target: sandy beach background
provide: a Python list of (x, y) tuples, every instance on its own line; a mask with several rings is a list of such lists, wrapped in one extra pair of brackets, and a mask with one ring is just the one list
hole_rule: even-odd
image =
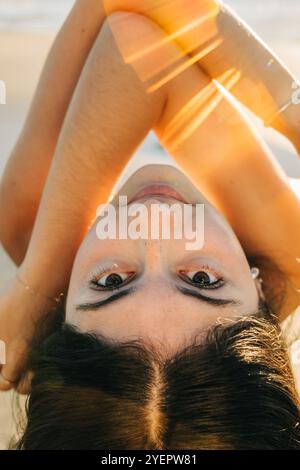
[[(73, 0), (0, 0), (0, 79), (6, 83), (7, 89), (7, 105), (0, 105), (0, 176), (23, 124), (40, 71), (57, 29), (73, 3)], [(296, 75), (300, 79), (300, 0), (263, 0), (233, 0), (228, 3), (237, 9), (241, 14), (268, 43), (288, 65)], [(257, 124), (269, 144), (288, 175), (293, 178), (294, 187), (298, 189), (300, 196), (300, 164), (293, 148), (287, 141), (270, 130), (266, 130)], [(10, 393), (0, 393), (0, 449), (6, 449), (8, 441), (14, 431), (14, 422), (11, 407), (12, 397)], [(160, 149), (151, 136), (139, 151), (133, 165), (141, 164), (144, 160), (150, 161), (157, 158), (158, 151), (163, 162), (169, 159)], [(13, 274), (15, 268), (0, 246), (0, 290)], [(292, 319), (300, 332), (299, 315)]]

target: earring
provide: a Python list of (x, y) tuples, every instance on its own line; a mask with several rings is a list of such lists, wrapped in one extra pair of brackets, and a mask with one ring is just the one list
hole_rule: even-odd
[(261, 277), (260, 276), (260, 272), (259, 268), (255, 267), (251, 268), (251, 273), (252, 277), (256, 284), (257, 289), (259, 294), (260, 300), (265, 301), (266, 301), (266, 299), (263, 290), (263, 281)]
[(260, 270), (256, 267), (253, 267), (252, 269), (251, 267), (251, 273), (252, 277), (255, 281), (256, 278), (257, 280), (260, 274)]

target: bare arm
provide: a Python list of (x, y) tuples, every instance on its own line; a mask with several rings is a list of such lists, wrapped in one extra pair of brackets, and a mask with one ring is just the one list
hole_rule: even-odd
[[(37, 320), (51, 311), (51, 304), (45, 296), (52, 298), (61, 292), (66, 292), (75, 255), (82, 240), (95, 216), (98, 205), (107, 201), (116, 179), (138, 146), (163, 113), (167, 97), (167, 89), (149, 95), (131, 67), (125, 64), (106, 22), (97, 38), (83, 70), (64, 122), (52, 162), (50, 171), (43, 194), (26, 256), (18, 272), (19, 276), (31, 287), (30, 291), (25, 290), (16, 277), (0, 297), (0, 338), (7, 344), (7, 363), (2, 367), (0, 377), (0, 390), (6, 390), (15, 387), (23, 391), (28, 389), (22, 387), (24, 370), (28, 346), (33, 337)], [(133, 28), (144, 28), (144, 19), (132, 14)], [(40, 295), (31, 295), (32, 291)]]
[[(95, 217), (98, 205), (107, 201), (118, 176), (124, 168), (134, 152), (161, 115), (166, 97), (165, 89), (151, 95), (147, 94), (144, 85), (137, 77), (131, 66), (125, 64), (111, 34), (109, 26), (106, 22), (97, 39), (86, 63), (65, 119), (56, 149), (27, 252), (20, 269), (23, 276), (31, 286), (39, 282), (39, 289), (54, 295), (59, 291), (66, 291), (73, 262), (79, 245)], [(53, 271), (53, 263), (58, 262), (63, 257), (63, 267), (44, 282), (43, 273)]]
[[(287, 300), (282, 316), (286, 315), (299, 304), (300, 272), (299, 268), (300, 202), (290, 187), (287, 179), (267, 147), (258, 136), (234, 100), (221, 99), (213, 85), (207, 80), (207, 89), (203, 91), (203, 73), (191, 64), (200, 64), (210, 77), (215, 78), (237, 98), (264, 121), (270, 120), (273, 127), (291, 140), (299, 152), (300, 148), (300, 106), (292, 104), (282, 113), (275, 117), (276, 113), (284, 103), (292, 99), (294, 78), (288, 70), (239, 18), (231, 11), (215, 9), (216, 4), (212, 1), (167, 2), (151, 1), (141, 3), (124, 0), (114, 1), (106, 0), (105, 5), (108, 11), (121, 7), (129, 9), (139, 7), (141, 12), (161, 25), (168, 34), (168, 40), (155, 41), (145, 48), (138, 41), (134, 48), (124, 46), (125, 42), (121, 40), (119, 46), (127, 62), (131, 63), (142, 81), (151, 80), (150, 90), (157, 89), (185, 70), (192, 69), (186, 89), (182, 91), (181, 98), (170, 103), (164, 116), (166, 123), (157, 131), (161, 141), (228, 219), (238, 235), (248, 256), (264, 257), (270, 259), (284, 275), (287, 281)], [(171, 69), (154, 59), (156, 54), (164, 49), (169, 41), (175, 40), (189, 56), (175, 58), (166, 62)], [(155, 65), (150, 68), (144, 65), (152, 59)], [(201, 56), (206, 47), (210, 52)], [(214, 42), (218, 43), (214, 48), (208, 49)], [(276, 283), (269, 276), (269, 284)]]
[[(203, 55), (200, 64), (212, 77), (217, 78), (224, 84), (223, 78), (229, 70), (232, 76), (237, 78), (229, 90), (262, 118), (272, 115), (290, 93), (293, 78), (282, 64), (270, 52), (233, 14), (221, 11), (213, 0), (191, 0), (187, 3), (182, 0), (164, 2), (153, 0), (137, 1), (117, 0), (77, 0), (76, 4), (57, 39), (48, 58), (25, 128), (13, 152), (0, 187), (0, 210), (2, 215), (0, 225), (0, 234), (2, 242), (16, 263), (20, 264), (24, 258), (31, 234), (40, 200), (66, 111), (88, 54), (104, 20), (105, 14), (120, 9), (139, 11), (161, 24), (169, 34), (169, 37), (163, 36), (161, 41), (155, 40), (150, 46), (156, 50), (163, 50), (166, 42), (175, 41), (180, 45), (181, 56), (186, 52), (195, 58), (198, 49), (208, 46), (210, 53)], [(300, 147), (297, 142), (299, 133), (294, 131), (300, 127), (297, 105), (290, 108), (273, 122), (274, 127), (290, 138), (296, 146)], [(141, 40), (136, 42), (135, 54), (123, 53), (125, 60), (129, 61), (135, 68), (141, 57), (146, 62), (151, 60), (151, 55), (142, 53), (147, 49), (140, 47)], [(167, 56), (161, 67), (172, 62)], [(174, 56), (174, 64), (180, 55), (179, 50)], [(266, 67), (267, 58), (273, 67)], [(209, 46), (215, 43), (219, 44), (213, 48)], [(124, 46), (119, 43), (121, 51)], [(48, 92), (55, 89), (56, 93)]]
[(5, 248), (16, 263), (20, 264), (24, 258), (31, 234), (43, 190), (66, 113), (85, 62), (104, 21), (105, 15), (102, 2), (98, 0), (77, 0), (71, 12), (56, 39), (52, 47), (42, 73), (24, 128), (17, 142), (7, 165), (0, 187), (0, 238)]
[[(282, 319), (294, 310), (300, 303), (299, 289), (300, 283), (299, 249), (300, 231), (300, 201), (290, 187), (288, 179), (265, 144), (254, 129), (237, 104), (224, 98), (218, 101), (210, 114), (201, 121), (201, 114), (205, 114), (205, 107), (210, 107), (216, 95), (212, 95), (211, 100), (204, 105), (200, 102), (190, 115), (186, 109), (185, 123), (173, 136), (171, 132), (182, 109), (172, 109), (172, 119), (168, 118), (168, 124), (159, 130), (159, 138), (172, 152), (174, 157), (180, 165), (190, 176), (213, 204), (224, 214), (237, 235), (248, 257), (269, 260), (281, 271), (285, 278), (286, 298), (278, 313)], [(265, 292), (270, 302), (276, 299), (277, 289), (282, 281), (280, 277), (276, 278), (276, 269), (268, 270), (269, 266), (266, 262), (260, 266), (265, 283)], [(188, 89), (189, 101), (200, 92), (196, 77), (194, 81), (190, 80)], [(282, 299), (284, 292), (278, 292)], [(208, 88), (214, 86), (207, 84)]]
[[(174, 116), (187, 102), (183, 100), (186, 90), (194, 91), (192, 86), (187, 87), (193, 73), (199, 91), (211, 81), (196, 67), (191, 68), (174, 80), (150, 95), (145, 92), (145, 87), (130, 67), (126, 66), (109, 32), (109, 28), (105, 28), (100, 34), (85, 66), (65, 120), (56, 150), (26, 257), (21, 267), (21, 272), (28, 284), (47, 295), (54, 296), (60, 291), (66, 289), (74, 257), (79, 244), (95, 214), (96, 206), (107, 199), (114, 180), (151, 127), (155, 127), (158, 134), (162, 135), (163, 128), (168, 126)], [(27, 331), (30, 337), (30, 329), (15, 328), (13, 318), (7, 318), (8, 312), (16, 312), (17, 318), (25, 323), (29, 321), (31, 305), (26, 302), (19, 286), (14, 285), (10, 292), (1, 300), (3, 309), (0, 304), (1, 325), (5, 326), (8, 345), (11, 341), (18, 345), (19, 331)], [(5, 371), (8, 377), (17, 377), (24, 360), (24, 352), (10, 347), (10, 354)], [(134, 28), (139, 31), (139, 44), (142, 44), (144, 28), (148, 27), (146, 37), (151, 40), (149, 26), (139, 18), (135, 25), (126, 29), (130, 32)], [(178, 50), (170, 45), (160, 59), (173, 55), (178, 58)], [(162, 39), (166, 36), (154, 28), (155, 38)]]
[[(126, 59), (134, 65), (141, 57), (151, 57), (151, 52), (162, 49), (167, 41), (171, 42), (175, 41), (184, 53), (190, 56), (191, 62), (199, 64), (204, 72), (211, 78), (216, 79), (223, 83), (223, 76), (229, 71), (237, 78), (234, 85), (230, 87), (230, 92), (240, 101), (265, 122), (276, 113), (278, 109), (290, 99), (295, 92), (296, 79), (287, 68), (279, 59), (239, 16), (227, 6), (221, 7), (219, 3), (214, 0), (142, 0), (104, 0), (104, 7), (108, 14), (117, 10), (137, 11), (146, 16), (162, 27), (169, 37), (158, 41), (154, 41), (148, 49), (143, 49), (137, 44), (134, 51), (131, 50)], [(300, 114), (298, 110), (299, 106), (290, 106), (286, 111), (272, 121), (272, 127), (286, 136), (294, 145), (300, 154)]]
[[(167, 95), (172, 94), (173, 100), (167, 99), (163, 117), (157, 127), (157, 119), (162, 110), (162, 101), (166, 100), (166, 88), (162, 87), (152, 94), (145, 94), (145, 84), (137, 78), (145, 68), (145, 61), (134, 67), (137, 77), (129, 66), (124, 66), (123, 80), (130, 82), (130, 87), (138, 103), (133, 104), (128, 88), (124, 95), (122, 84), (115, 81), (113, 91), (108, 83), (96, 84), (99, 69), (90, 66), (92, 62), (87, 63), (90, 69), (88, 77), (84, 72), (78, 91), (78, 99), (72, 104), (60, 139), (49, 182), (43, 199), (44, 203), (37, 224), (25, 263), (26, 269), (31, 264), (39, 264), (42, 271), (50, 269), (56, 253), (68, 254), (69, 264), (68, 273), (80, 240), (95, 214), (96, 201), (105, 202), (109, 196), (116, 173), (120, 172), (134, 150), (151, 126), (155, 127), (164, 144), (185, 168), (190, 157), (192, 162), (191, 169), (196, 167), (195, 155), (201, 155), (201, 165), (198, 172), (193, 175), (230, 221), (240, 238), (248, 255), (265, 255), (272, 258), (290, 280), (298, 282), (297, 246), (298, 228), (295, 221), (299, 212), (299, 202), (289, 187), (287, 180), (270, 153), (233, 104), (223, 99), (217, 108), (218, 112), (212, 113), (209, 100), (205, 105), (209, 110), (205, 118), (178, 148), (174, 147), (174, 142), (165, 138), (165, 131), (171, 129), (177, 113), (182, 113), (197, 93), (205, 93), (205, 83), (217, 96), (221, 96), (209, 80), (197, 66), (190, 68), (177, 79), (167, 82)], [(49, 233), (48, 214), (55, 214), (55, 226), (57, 230), (57, 242), (53, 242), (53, 258), (48, 252), (44, 256), (42, 248)], [(117, 45), (130, 43), (122, 34), (122, 27), (126, 37), (131, 29), (127, 23), (116, 22)], [(99, 86), (99, 108), (95, 103), (92, 109), (88, 91)], [(158, 98), (156, 118), (147, 110), (147, 106)], [(166, 51), (158, 50), (154, 62), (155, 66), (165, 58)], [(178, 48), (168, 44), (168, 55), (176, 57)], [(278, 230), (270, 233), (269, 227), (275, 226), (279, 218), (282, 222)], [(63, 221), (67, 216), (69, 233), (66, 237)], [(202, 145), (203, 140), (210, 149), (209, 153), (204, 153)], [(221, 172), (215, 170), (221, 158), (223, 163)], [(116, 146), (119, 140), (122, 153), (118, 153)], [(84, 159), (79, 152), (83, 152), (90, 157)], [(76, 205), (70, 196), (76, 193)], [(124, 116), (128, 99), (130, 106)], [(179, 87), (179, 82), (190, 85)], [(124, 20), (125, 15), (114, 16)], [(106, 60), (103, 56), (103, 65), (105, 70)], [(110, 112), (116, 107), (114, 117)], [(129, 114), (132, 121), (128, 127)], [(98, 181), (101, 174), (101, 189)], [(50, 193), (59, 196), (50, 198)], [(139, 35), (139, 46), (143, 37)], [(181, 135), (177, 131), (175, 140)], [(80, 179), (76, 178), (76, 171), (80, 175)], [(54, 282), (62, 285), (62, 280)]]

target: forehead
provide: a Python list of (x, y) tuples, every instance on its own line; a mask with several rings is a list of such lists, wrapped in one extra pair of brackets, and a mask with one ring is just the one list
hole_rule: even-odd
[(87, 312), (69, 312), (67, 321), (73, 324), (83, 331), (94, 331), (107, 337), (122, 341), (137, 338), (157, 344), (168, 344), (170, 348), (177, 348), (187, 341), (188, 342), (197, 334), (205, 332), (215, 324), (238, 317), (243, 313), (248, 314), (250, 306), (244, 305), (237, 307), (217, 307), (203, 303), (196, 299), (187, 297), (169, 286), (167, 282), (158, 281), (150, 283), (126, 297), (106, 306), (101, 311)]

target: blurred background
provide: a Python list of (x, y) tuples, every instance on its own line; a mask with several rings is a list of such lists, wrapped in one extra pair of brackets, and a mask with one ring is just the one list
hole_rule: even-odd
[[(7, 91), (6, 105), (0, 105), (0, 176), (23, 124), (43, 64), (56, 32), (74, 3), (74, 0), (0, 0), (0, 79), (6, 83)], [(226, 3), (233, 7), (285, 62), (300, 80), (300, 0), (228, 0)], [(300, 195), (300, 162), (291, 144), (271, 130), (264, 129), (259, 122), (255, 123), (273, 150), (280, 163), (288, 175), (292, 178), (291, 182)], [(0, 394), (0, 449), (6, 449), (10, 437), (14, 431), (14, 422), (11, 407), (11, 394)], [(163, 161), (167, 161), (168, 157), (159, 146), (151, 134), (135, 157), (134, 165), (157, 158), (158, 154)], [(0, 246), (0, 290), (14, 273), (14, 267)], [(300, 332), (299, 314), (288, 320)]]

